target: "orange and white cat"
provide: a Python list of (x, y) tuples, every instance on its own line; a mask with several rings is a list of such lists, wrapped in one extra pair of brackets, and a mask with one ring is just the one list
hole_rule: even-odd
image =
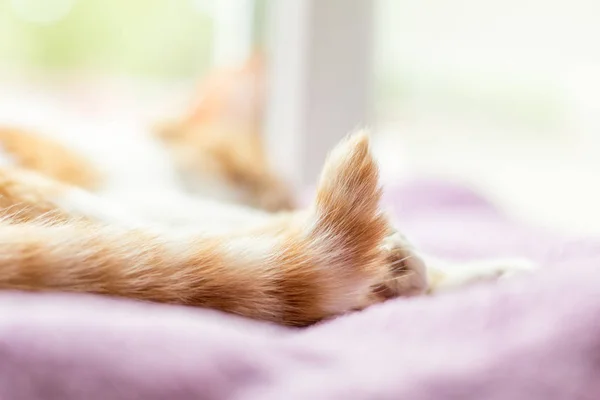
[(404, 287), (407, 293), (426, 291), (425, 272), (420, 261), (394, 232), (379, 208), (380, 191), (377, 167), (370, 155), (367, 136), (359, 134), (342, 143), (331, 155), (324, 169), (314, 203), (309, 209), (273, 215), (230, 228), (228, 233), (210, 233), (199, 227), (198, 231), (164, 228), (148, 222), (123, 219), (121, 213), (113, 214), (114, 208), (104, 208), (104, 200), (90, 193), (21, 169), (3, 168), (1, 185), (4, 211), (0, 232), (0, 288), (24, 290), (53, 290), (104, 294), (153, 301), (207, 307), (289, 325), (305, 325), (400, 295), (397, 288)]
[[(0, 105), (0, 140), (0, 289), (83, 292), (211, 308), (286, 325), (303, 326), (395, 297), (417, 295), (457, 287), (476, 280), (493, 278), (529, 268), (527, 263), (498, 260), (451, 266), (420, 254), (390, 223), (379, 206), (381, 192), (377, 167), (370, 152), (368, 135), (355, 133), (333, 150), (323, 169), (314, 202), (306, 209), (294, 210), (291, 192), (268, 166), (253, 115), (221, 98), (224, 89), (221, 85), (205, 98), (197, 110), (154, 135), (135, 121), (119, 121), (103, 118), (91, 121), (39, 99)], [(235, 84), (226, 98), (239, 98)]]
[(453, 275), (453, 269), (441, 270), (432, 265), (426, 266), (422, 258), (400, 233), (396, 233), (379, 207), (381, 191), (378, 181), (378, 170), (369, 150), (368, 136), (359, 132), (342, 143), (330, 154), (321, 176), (315, 200), (308, 209), (279, 214), (252, 215), (249, 219), (241, 218), (218, 233), (199, 225), (197, 230), (165, 227), (143, 219), (133, 220), (126, 208), (118, 209), (92, 193), (19, 168), (0, 169), (3, 218), (0, 229), (0, 288), (37, 291), (42, 290), (95, 293), (153, 301), (206, 307), (289, 325), (302, 326), (395, 297), (422, 294), (449, 285), (461, 285), (471, 280), (512, 271), (520, 267), (508, 264), (495, 264), (479, 270), (479, 274)]

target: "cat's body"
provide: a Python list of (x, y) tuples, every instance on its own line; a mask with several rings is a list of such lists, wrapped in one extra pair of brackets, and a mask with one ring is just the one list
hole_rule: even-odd
[[(0, 288), (25, 290), (55, 290), (98, 293), (155, 301), (208, 307), (291, 325), (304, 325), (384, 300), (378, 293), (393, 279), (413, 279), (407, 266), (420, 261), (407, 259), (411, 255), (404, 252), (402, 239), (396, 235), (379, 209), (380, 191), (376, 166), (370, 155), (366, 136), (358, 135), (341, 145), (331, 157), (325, 168), (314, 204), (310, 209), (258, 218), (244, 226), (238, 225), (225, 234), (209, 232), (199, 226), (197, 230), (175, 229), (144, 220), (128, 221), (105, 206), (104, 200), (80, 189), (19, 169), (4, 168), (4, 196), (6, 213), (0, 231)], [(419, 284), (421, 292), (425, 290), (425, 284)], [(422, 273), (417, 280), (425, 279)]]
[[(482, 269), (474, 269), (453, 282), (453, 275), (432, 266), (427, 270), (421, 257), (402, 236), (395, 232), (379, 208), (380, 191), (377, 167), (369, 152), (367, 136), (359, 134), (342, 143), (331, 155), (322, 175), (315, 201), (308, 209), (282, 214), (247, 214), (240, 210), (236, 221), (224, 221), (221, 229), (203, 226), (199, 220), (185, 227), (161, 224), (132, 216), (116, 205), (83, 189), (49, 179), (33, 172), (5, 167), (0, 170), (4, 215), (0, 230), (0, 288), (26, 290), (53, 290), (96, 293), (154, 301), (208, 307), (290, 325), (304, 325), (395, 297), (421, 294), (444, 287), (444, 279), (456, 287), (475, 278), (486, 278), (513, 268), (511, 264), (495, 265)], [(213, 212), (213, 220), (221, 209), (206, 208), (204, 212)]]
[(448, 267), (445, 263), (423, 256), (392, 226), (379, 208), (380, 190), (377, 167), (370, 152), (367, 135), (359, 133), (344, 141), (331, 154), (322, 173), (314, 202), (307, 209), (293, 210), (291, 192), (268, 166), (252, 120), (239, 113), (216, 117), (214, 110), (184, 119), (154, 135), (139, 123), (107, 118), (92, 120), (28, 99), (27, 104), (0, 104), (0, 150), (0, 288), (32, 291), (49, 290), (92, 293), (211, 308), (288, 325), (302, 326), (395, 297), (431, 293), (520, 270), (523, 264), (511, 261), (464, 264), (462, 268)]

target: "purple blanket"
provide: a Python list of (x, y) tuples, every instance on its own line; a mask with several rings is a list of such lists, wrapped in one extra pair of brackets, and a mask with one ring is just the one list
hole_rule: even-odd
[(394, 205), (400, 226), (424, 248), (436, 254), (459, 258), (495, 255), (520, 255), (534, 258), (546, 267), (541, 273), (498, 284), (483, 284), (455, 293), (432, 298), (399, 299), (304, 330), (285, 329), (204, 310), (145, 304), (88, 296), (6, 293), (0, 294), (0, 400), (57, 399), (63, 400), (124, 399), (354, 399), (466, 400), (495, 399), (517, 400), (600, 399), (600, 275), (596, 264), (600, 259), (600, 241), (571, 241), (512, 221), (482, 199), (465, 189), (441, 184), (421, 182), (389, 194), (387, 201)]

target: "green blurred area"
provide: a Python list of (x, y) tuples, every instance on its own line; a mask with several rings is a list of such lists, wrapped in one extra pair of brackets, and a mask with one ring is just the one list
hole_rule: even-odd
[[(156, 79), (196, 78), (205, 75), (210, 67), (215, 26), (208, 8), (220, 0), (0, 0), (0, 69), (8, 67), (19, 71), (68, 72), (79, 70)], [(556, 124), (564, 106), (560, 90), (552, 79), (524, 72), (513, 77), (507, 77), (492, 70), (474, 74), (469, 70), (456, 72), (436, 65), (435, 56), (426, 62), (406, 52), (422, 41), (420, 27), (410, 23), (410, 16), (419, 14), (411, 9), (421, 3), (395, 0), (377, 0), (378, 12), (375, 37), (376, 59), (374, 96), (377, 119), (393, 120), (413, 103), (418, 107), (467, 115), (480, 114), (499, 121), (512, 121), (525, 126), (545, 129)], [(254, 46), (262, 48), (265, 41), (266, 11), (273, 0), (254, 0)], [(423, 20), (435, 28), (435, 9), (444, 1), (439, 0), (418, 6), (425, 9)], [(62, 8), (67, 11), (53, 22), (40, 21), (31, 15), (42, 11), (51, 13)], [(474, 33), (482, 29), (474, 25)]]
[(193, 2), (188, 0), (88, 0), (70, 1), (45, 0), (58, 4), (74, 3), (67, 14), (55, 22), (36, 22), (23, 13), (21, 4), (32, 4), (37, 1), (0, 0), (0, 65), (14, 68), (53, 71), (80, 69), (99, 70), (106, 73), (122, 74), (156, 78), (177, 78), (199, 75), (206, 71), (210, 64), (213, 24), (210, 16), (195, 7)]

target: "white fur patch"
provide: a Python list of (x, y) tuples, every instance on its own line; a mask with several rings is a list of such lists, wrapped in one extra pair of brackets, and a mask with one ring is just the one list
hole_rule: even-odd
[(70, 214), (89, 217), (102, 222), (112, 224), (134, 228), (140, 226), (139, 222), (126, 211), (84, 190), (76, 188), (70, 188), (59, 197), (52, 199), (53, 203), (66, 212)]
[(519, 258), (504, 258), (481, 260), (466, 262), (449, 262), (440, 260), (432, 257), (427, 257), (426, 262), (433, 274), (437, 274), (441, 278), (437, 284), (432, 288), (433, 292), (439, 292), (453, 289), (465, 286), (482, 281), (490, 281), (508, 278), (533, 271), (538, 268), (533, 262), (527, 259)]
[(4, 149), (0, 143), (0, 167), (10, 167), (18, 165), (16, 161), (13, 156)]
[(226, 250), (226, 254), (241, 261), (240, 265), (264, 265), (272, 260), (280, 244), (279, 238), (263, 235), (250, 237), (238, 237), (228, 240), (225, 245)]

